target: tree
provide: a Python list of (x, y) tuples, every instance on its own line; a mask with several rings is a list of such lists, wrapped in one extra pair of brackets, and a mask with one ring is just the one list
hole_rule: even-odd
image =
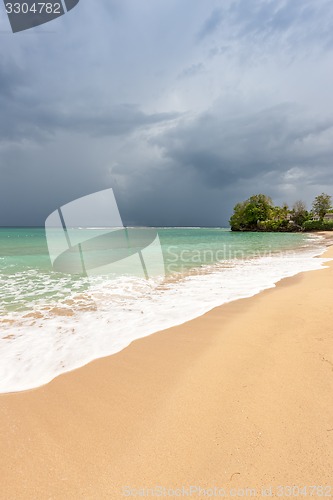
[(331, 200), (331, 196), (324, 193), (321, 193), (323, 194), (317, 196), (314, 201), (312, 205), (312, 208), (315, 215), (319, 216), (320, 220), (324, 220), (323, 219), (326, 214), (332, 207)]
[(246, 225), (246, 221), (245, 212), (246, 202), (240, 202), (235, 205), (233, 214), (231, 217), (229, 222), (232, 230), (234, 230), (238, 231), (244, 229)]
[(270, 215), (273, 208), (271, 199), (262, 193), (257, 195), (254, 195), (245, 201), (237, 204), (234, 208), (234, 213), (230, 219), (231, 230), (250, 230), (257, 229), (258, 222), (266, 220), (270, 218)]
[(307, 220), (309, 216), (305, 203), (301, 200), (297, 200), (294, 204), (292, 209), (291, 212), (291, 220), (296, 224), (299, 226), (302, 226), (303, 222)]
[(284, 202), (282, 206), (282, 210), (283, 212), (287, 217), (287, 215), (289, 212), (289, 207), (287, 203), (288, 202)]

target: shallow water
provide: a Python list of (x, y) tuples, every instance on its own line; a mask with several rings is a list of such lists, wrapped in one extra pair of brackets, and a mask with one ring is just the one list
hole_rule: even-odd
[[(159, 228), (158, 233), (166, 271), (148, 279), (132, 275), (123, 268), (121, 273), (97, 274), (93, 276), (71, 275), (53, 271), (43, 228), (0, 229), (0, 392), (20, 391), (45, 384), (60, 374), (83, 365), (94, 359), (118, 352), (134, 340), (201, 315), (216, 306), (243, 297), (248, 297), (273, 286), (279, 280), (302, 271), (321, 268), (326, 259), (312, 258), (321, 254), (325, 248), (323, 238), (314, 235), (267, 233), (235, 233), (219, 228)], [(94, 238), (98, 229), (89, 229), (87, 235)], [(150, 253), (149, 260), (154, 265), (155, 253)]]

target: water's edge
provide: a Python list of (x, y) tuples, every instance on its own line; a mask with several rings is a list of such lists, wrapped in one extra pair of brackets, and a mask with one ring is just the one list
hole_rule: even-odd
[[(56, 333), (55, 338), (39, 326), (39, 335), (40, 351), (35, 358), (30, 359), (28, 355), (30, 341), (36, 340), (36, 328), (26, 336), (22, 334), (15, 339), (16, 345), (12, 342), (12, 349), (7, 352), (6, 365), (0, 373), (0, 393), (11, 393), (34, 389), (44, 385), (61, 375), (85, 366), (91, 362), (120, 352), (134, 341), (197, 318), (220, 306), (232, 301), (252, 297), (269, 288), (273, 288), (282, 280), (312, 270), (322, 269), (330, 259), (322, 257), (331, 242), (322, 240), (323, 246), (308, 251), (300, 250), (295, 257), (270, 257), (260, 258), (254, 263), (241, 263), (237, 270), (240, 278), (245, 274), (247, 279), (242, 290), (230, 290), (237, 275), (235, 267), (225, 271), (222, 277), (232, 278), (227, 288), (220, 287), (222, 274), (218, 272), (207, 275), (187, 279), (178, 292), (186, 297), (181, 307), (177, 307), (157, 293), (142, 305), (142, 315), (139, 321), (135, 310), (129, 308), (126, 313), (129, 319), (127, 325), (119, 325), (115, 323), (115, 335), (111, 331), (113, 324), (105, 315), (113, 315), (104, 290), (101, 300), (98, 310), (85, 313), (85, 323), (76, 323), (77, 331), (73, 332), (73, 340), (67, 336), (73, 323), (71, 318), (63, 318), (61, 328), (56, 321), (51, 326)], [(201, 294), (209, 289), (211, 293), (210, 300), (206, 300)], [(263, 279), (267, 269), (272, 273), (267, 280)], [(254, 281), (260, 273), (261, 282), (254, 285)], [(97, 299), (100, 292), (97, 287), (95, 291)], [(62, 345), (65, 337), (67, 346)]]

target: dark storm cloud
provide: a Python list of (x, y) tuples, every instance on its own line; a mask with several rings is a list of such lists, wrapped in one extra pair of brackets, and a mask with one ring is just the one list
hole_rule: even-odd
[[(152, 145), (159, 148), (163, 159), (153, 168), (139, 169), (130, 180), (128, 174), (118, 167), (114, 173), (127, 179), (127, 191), (132, 195), (121, 208), (126, 221), (155, 225), (193, 225), (195, 219), (197, 225), (226, 225), (234, 204), (254, 193), (264, 192), (272, 197), (277, 204), (287, 201), (291, 204), (304, 196), (310, 208), (311, 201), (315, 195), (333, 185), (333, 120), (306, 115), (301, 108), (292, 104), (284, 104), (256, 112), (226, 118), (221, 116), (217, 108), (204, 113), (193, 119), (184, 119), (171, 129), (151, 139)], [(117, 193), (122, 201), (121, 188)], [(149, 173), (149, 184), (147, 178), (144, 173)]]
[(309, 174), (314, 167), (318, 176), (321, 168), (328, 170), (331, 166), (333, 155), (333, 144), (328, 141), (324, 143), (325, 135), (330, 134), (333, 138), (333, 119), (317, 120), (304, 116), (296, 106), (289, 104), (284, 104), (252, 114), (226, 118), (221, 117), (217, 112), (205, 113), (189, 123), (184, 123), (153, 140), (162, 149), (164, 156), (173, 162), (179, 170), (191, 170), (200, 181), (211, 188), (219, 189), (231, 186), (241, 180), (251, 180), (274, 171), (280, 178), (287, 172), (294, 168), (301, 168)]
[(92, 136), (110, 136), (128, 134), (139, 128), (172, 120), (178, 117), (179, 113), (145, 113), (136, 105), (126, 103), (104, 106), (94, 103), (87, 107), (81, 103), (64, 108), (56, 101), (48, 101), (41, 96), (30, 95), (26, 92), (23, 83), (22, 73), (18, 71), (6, 72), (0, 67), (0, 87), (1, 95), (0, 100), (2, 118), (0, 122), (0, 142), (5, 141), (39, 140), (47, 139), (59, 131), (65, 131), (69, 133), (83, 133)]
[(179, 117), (180, 113), (155, 113), (149, 114), (142, 112), (135, 104), (121, 104), (112, 107), (109, 111), (102, 110), (92, 115), (78, 115), (73, 117), (63, 116), (58, 116), (58, 120), (55, 122), (57, 127), (61, 129), (67, 129), (73, 132), (83, 132), (95, 136), (103, 136), (128, 134), (139, 128), (170, 121)]
[(144, 113), (137, 104), (130, 103), (108, 103), (93, 96), (85, 97), (75, 93), (72, 100), (64, 99), (64, 103), (60, 101), (54, 85), (49, 89), (34, 89), (35, 76), (28, 68), (25, 72), (21, 66), (13, 61), (0, 61), (0, 104), (1, 108), (0, 131), (0, 143), (4, 141), (45, 140), (59, 131), (65, 131), (69, 133), (83, 133), (92, 136), (109, 136), (129, 134), (139, 128), (165, 122), (177, 118), (179, 113), (164, 112)]
[[(277, 202), (292, 201), (303, 196), (309, 204), (316, 193), (326, 190), (333, 194), (332, 64), (333, 4), (328, 0), (227, 0), (223, 1), (167, 0), (139, 2), (135, 0), (88, 0), (48, 27), (21, 36), (3, 35), (0, 49), (0, 224), (43, 224), (47, 216), (59, 206), (81, 196), (113, 186), (125, 223), (160, 225), (225, 225), (234, 204), (256, 192), (265, 192)], [(1, 29), (6, 28), (4, 19), (0, 19)]]
[(10, 113), (7, 121), (3, 123), (3, 127), (0, 131), (2, 140), (17, 141), (26, 139), (37, 140), (45, 139), (59, 131), (66, 131), (73, 134), (82, 133), (95, 137), (102, 136), (113, 136), (117, 135), (128, 134), (139, 128), (165, 122), (176, 118), (180, 115), (176, 113), (159, 113), (147, 114), (138, 109), (137, 105), (129, 104), (123, 104), (99, 111), (93, 110), (89, 113), (81, 112), (61, 113), (56, 109), (45, 110), (40, 104), (38, 106), (22, 109), (17, 107), (15, 114)]

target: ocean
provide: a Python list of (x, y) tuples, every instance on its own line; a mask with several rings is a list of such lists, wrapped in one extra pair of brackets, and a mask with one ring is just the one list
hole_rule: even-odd
[[(0, 228), (0, 393), (13, 392), (35, 388), (49, 382), (56, 376), (84, 365), (95, 359), (116, 353), (125, 348), (134, 340), (197, 317), (217, 306), (230, 301), (251, 296), (274, 286), (281, 279), (303, 271), (320, 269), (327, 259), (317, 258), (325, 249), (324, 239), (318, 235), (290, 233), (235, 233), (223, 228), (157, 228), (158, 239), (153, 252), (147, 253), (149, 267), (162, 258), (165, 265), (154, 267), (160, 271), (147, 277), (145, 273), (134, 273), (131, 266), (122, 264), (121, 272), (103, 271), (83, 275), (53, 270), (44, 228)], [(92, 239), (100, 233), (100, 228), (86, 230), (85, 239)], [(133, 234), (141, 229), (132, 229)]]

